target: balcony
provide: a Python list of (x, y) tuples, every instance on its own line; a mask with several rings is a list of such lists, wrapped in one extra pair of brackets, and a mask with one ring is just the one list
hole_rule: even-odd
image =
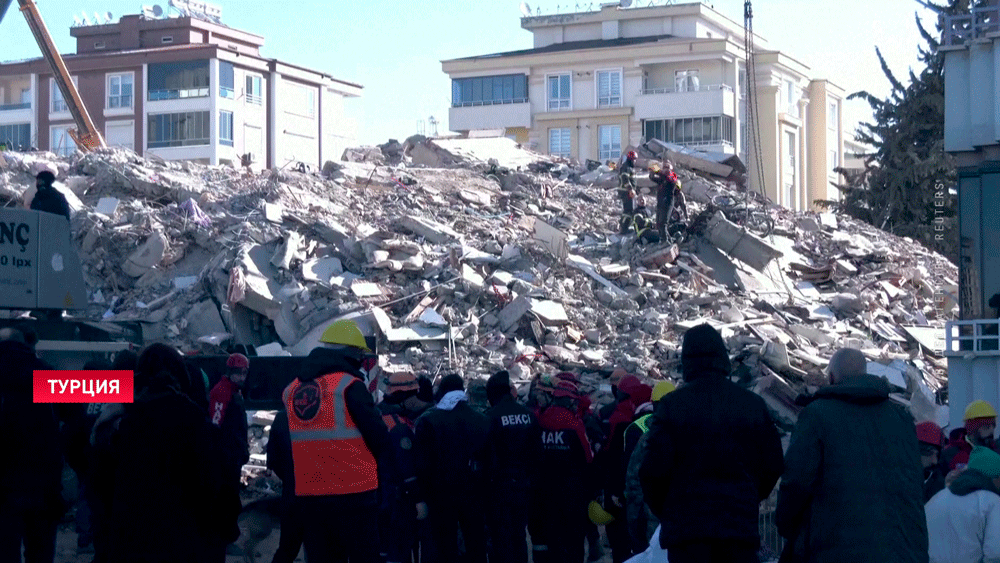
[(31, 103), (12, 103), (10, 104), (0, 104), (0, 111), (7, 111), (26, 110), (31, 109)]
[(693, 117), (709, 115), (724, 115), (735, 117), (735, 96), (733, 88), (725, 84), (701, 85), (697, 90), (679, 91), (673, 88), (654, 88), (642, 90), (635, 102), (635, 118), (640, 120), (645, 119), (666, 119), (682, 117)]
[(4, 121), (11, 119), (19, 120), (24, 119), (30, 120), (30, 113), (34, 96), (30, 75), (16, 75), (0, 77), (0, 112), (3, 112)]
[(171, 100), (193, 98), (208, 97), (210, 88), (196, 88), (194, 89), (151, 90), (148, 92), (148, 101), (156, 101)]
[(994, 405), (1000, 404), (1000, 341), (997, 336), (1000, 325), (1000, 319), (984, 319), (986, 320), (953, 321), (946, 324), (946, 345), (944, 353), (948, 362), (948, 386), (950, 426), (954, 427), (962, 427), (964, 409), (972, 400), (985, 400)]
[(972, 8), (969, 13), (941, 17), (943, 32), (941, 47), (964, 47), (974, 40), (990, 39), (993, 34), (1000, 34), (1000, 6), (983, 6)]
[(489, 129), (503, 129), (515, 127), (531, 127), (531, 105), (525, 97), (501, 102), (467, 102), (454, 105), (449, 111), (449, 129), (453, 131), (463, 131)]

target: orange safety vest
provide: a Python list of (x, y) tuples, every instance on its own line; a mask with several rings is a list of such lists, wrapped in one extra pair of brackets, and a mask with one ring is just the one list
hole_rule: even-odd
[(364, 492), (377, 489), (379, 484), (376, 460), (367, 447), (347, 408), (346, 391), (350, 384), (361, 381), (349, 373), (340, 372), (328, 374), (306, 383), (296, 378), (283, 392), (283, 401), (287, 411), (292, 448), (296, 495), (303, 496), (339, 495)]

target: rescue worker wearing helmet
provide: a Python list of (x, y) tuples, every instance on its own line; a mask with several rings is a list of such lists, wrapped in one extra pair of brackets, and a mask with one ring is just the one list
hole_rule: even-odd
[(638, 158), (636, 151), (631, 150), (626, 153), (624, 161), (618, 169), (618, 176), (619, 182), (618, 195), (622, 203), (623, 216), (631, 217), (633, 214), (633, 201), (636, 196), (636, 187), (635, 168)]
[(541, 428), (541, 451), (537, 474), (541, 477), (533, 484), (532, 505), (529, 526), (532, 543), (532, 562), (541, 563), (582, 562), (584, 557), (585, 524), (592, 487), (590, 468), (593, 456), (584, 425), (578, 414), (579, 388), (573, 381), (543, 375), (544, 387), (551, 396), (551, 402), (540, 412), (539, 421)]
[[(625, 498), (626, 506), (626, 518), (632, 552), (638, 554), (646, 550), (658, 525), (659, 521), (644, 500), (639, 474), (639, 469), (644, 459), (646, 450), (646, 438), (651, 420), (652, 412), (642, 415), (625, 430), (625, 459), (627, 460)], [(655, 405), (665, 396), (676, 389), (676, 385), (669, 381), (660, 381), (653, 387), (650, 406)]]
[(940, 456), (944, 439), (944, 435), (940, 427), (933, 422), (925, 421), (916, 425), (917, 436), (921, 450), (921, 458), (924, 474), (924, 503), (930, 500), (934, 495), (945, 487), (946, 466), (942, 462)]
[(418, 541), (418, 522), (427, 518), (427, 507), (417, 478), (416, 459), (414, 449), (416, 419), (432, 405), (420, 399), (418, 381), (414, 374), (407, 372), (389, 374), (384, 380), (386, 387), (379, 409), (389, 432), (389, 444), (384, 454), (378, 459), (381, 523), (379, 527), (384, 560), (388, 563), (397, 563), (410, 560)]
[(661, 240), (666, 240), (667, 228), (673, 214), (675, 194), (680, 191), (680, 182), (674, 170), (671, 162), (667, 161), (663, 169), (657, 164), (651, 165), (649, 177), (657, 187), (656, 224), (656, 228)]
[(209, 420), (220, 432), (221, 448), (225, 461), (225, 488), (226, 518), (232, 522), (227, 524), (231, 529), (230, 534), (238, 538), (239, 532), (237, 521), (242, 505), (239, 499), (242, 467), (249, 461), (248, 425), (242, 392), (246, 382), (249, 370), (249, 360), (245, 355), (236, 353), (228, 356), (225, 374), (209, 393)]
[(379, 478), (376, 460), (385, 453), (389, 437), (387, 428), (363, 380), (362, 359), (368, 347), (359, 327), (351, 320), (340, 320), (329, 326), (320, 338), (324, 345), (313, 349), (307, 358), (302, 373), (284, 390), (283, 401), (288, 416), (297, 502), (304, 524), (304, 545), (309, 561), (333, 561), (348, 556), (351, 561), (374, 562), (379, 560), (378, 530), (378, 496)]
[(967, 407), (964, 414), (964, 425), (966, 432), (964, 439), (956, 441), (943, 450), (941, 457), (950, 470), (961, 469), (967, 464), (971, 453), (975, 446), (983, 446), (998, 452), (998, 445), (995, 436), (997, 414), (994, 408), (989, 402), (982, 400), (977, 400), (970, 403)]

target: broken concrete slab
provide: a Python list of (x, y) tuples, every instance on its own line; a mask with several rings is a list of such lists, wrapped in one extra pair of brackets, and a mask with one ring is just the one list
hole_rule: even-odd
[(581, 270), (604, 286), (607, 291), (614, 297), (626, 297), (629, 294), (609, 280), (598, 273), (593, 265), (585, 258), (579, 255), (569, 254), (567, 260), (567, 264)]
[(771, 260), (782, 256), (782, 253), (755, 235), (727, 220), (722, 213), (717, 211), (709, 221), (706, 230), (706, 237), (719, 249), (733, 257), (738, 259), (759, 271), (763, 271)]
[(521, 295), (503, 308), (498, 315), (501, 330), (505, 332), (509, 330), (518, 323), (523, 316), (532, 308), (532, 300), (527, 295)]
[(928, 350), (937, 355), (942, 355), (946, 346), (946, 341), (945, 332), (942, 328), (915, 326), (903, 326), (901, 327), (923, 347)]
[(113, 217), (120, 203), (119, 199), (112, 197), (101, 197), (95, 209), (96, 212), (107, 217)]
[(333, 277), (344, 273), (343, 265), (340, 259), (335, 257), (329, 257), (321, 259), (311, 259), (302, 263), (302, 275), (305, 280), (320, 282), (326, 284), (330, 284)]
[(404, 216), (396, 223), (399, 227), (427, 240), (434, 243), (441, 244), (445, 244), (461, 239), (460, 235), (448, 226), (429, 219), (410, 216)]
[(191, 334), (199, 336), (217, 333), (227, 333), (226, 329), (218, 310), (214, 304), (209, 300), (205, 300), (193, 305), (184, 317), (187, 323), (187, 331)]
[(158, 264), (163, 258), (169, 246), (168, 238), (161, 232), (157, 231), (152, 235), (135, 251), (130, 255), (122, 265), (122, 270), (128, 275), (134, 278), (140, 277), (149, 271)]
[(264, 205), (264, 214), (267, 221), (277, 224), (281, 224), (283, 219), (283, 208), (280, 204), (266, 203)]
[(669, 247), (654, 251), (640, 258), (640, 262), (647, 267), (655, 268), (659, 268), (674, 262), (680, 253), (678, 245), (674, 244)]
[(537, 315), (545, 326), (562, 326), (569, 323), (569, 319), (563, 305), (557, 302), (546, 300), (532, 300), (530, 308), (531, 312)]
[(539, 242), (554, 256), (560, 260), (565, 260), (568, 256), (569, 252), (568, 245), (568, 238), (565, 233), (549, 224), (536, 217), (534, 221), (534, 240)]
[(839, 226), (835, 213), (825, 212), (819, 215), (821, 224), (823, 228), (825, 228), (836, 231)]
[(379, 297), (384, 294), (378, 284), (370, 282), (364, 282), (356, 279), (350, 286), (352, 292), (358, 297), (363, 298)]
[(477, 272), (467, 264), (462, 264), (461, 275), (464, 282), (470, 290), (480, 290), (483, 288), (485, 281), (484, 277)]
[(426, 326), (439, 327), (445, 327), (449, 325), (448, 321), (433, 308), (427, 308), (418, 316), (418, 321)]
[(819, 221), (815, 220), (817, 219), (809, 215), (800, 217), (796, 222), (796, 225), (800, 230), (808, 232), (814, 232), (819, 231), (821, 227)]
[(271, 260), (272, 265), (284, 269), (289, 270), (292, 260), (299, 257), (300, 248), (302, 244), (302, 236), (298, 233), (294, 231), (289, 231), (285, 237), (281, 245), (279, 246)]

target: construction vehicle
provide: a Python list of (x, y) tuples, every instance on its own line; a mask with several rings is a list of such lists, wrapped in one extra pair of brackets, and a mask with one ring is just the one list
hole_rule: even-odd
[[(76, 129), (70, 129), (68, 133), (74, 141), (78, 149), (86, 152), (107, 146), (99, 130), (94, 124), (73, 81), (62, 57), (58, 51), (33, 0), (16, 0), (42, 52), (43, 56), (52, 69), (54, 81), (59, 88), (76, 125)], [(0, 23), (2, 23), (4, 16), (13, 0), (0, 0)]]

